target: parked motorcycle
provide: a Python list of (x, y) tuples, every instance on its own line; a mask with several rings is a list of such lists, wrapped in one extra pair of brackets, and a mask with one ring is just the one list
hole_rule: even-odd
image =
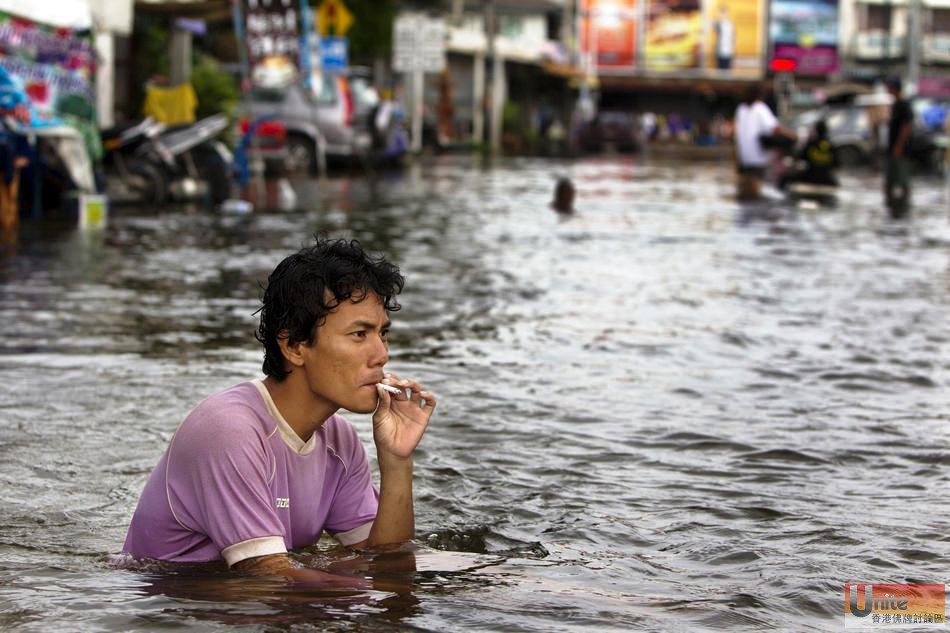
[(105, 179), (105, 189), (113, 202), (142, 202), (158, 206), (170, 200), (180, 201), (205, 199), (217, 204), (229, 197), (231, 185), (231, 167), (234, 159), (226, 146), (216, 139), (228, 126), (227, 116), (219, 114), (188, 124), (170, 128), (149, 118), (130, 126), (103, 132)]
[(103, 186), (111, 202), (120, 204), (139, 202), (157, 205), (166, 202), (168, 194), (168, 183), (162, 165), (171, 159), (158, 140), (166, 126), (149, 117), (137, 123), (102, 131), (104, 181)]
[(172, 200), (205, 199), (214, 204), (218, 204), (230, 197), (232, 180), (233, 155), (226, 145), (216, 138), (228, 127), (228, 118), (223, 114), (216, 114), (191, 124), (168, 129), (158, 139), (171, 161), (166, 160), (165, 164), (170, 176), (169, 190)]

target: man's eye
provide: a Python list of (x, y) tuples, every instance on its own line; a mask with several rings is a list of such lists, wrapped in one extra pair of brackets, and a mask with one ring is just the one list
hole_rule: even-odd
[(381, 333), (381, 337), (384, 339), (388, 339), (389, 335), (389, 330), (382, 330)]
[(361, 339), (366, 337), (366, 331), (364, 330), (360, 330), (362, 331), (358, 331), (351, 333), (356, 337)]

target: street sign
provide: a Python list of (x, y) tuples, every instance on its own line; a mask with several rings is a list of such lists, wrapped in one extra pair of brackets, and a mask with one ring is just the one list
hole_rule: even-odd
[(444, 19), (430, 18), (422, 14), (404, 13), (398, 16), (394, 25), (394, 47), (393, 68), (398, 72), (412, 72), (417, 71), (438, 73), (445, 69), (446, 62), (445, 45), (446, 31)]
[(353, 16), (341, 0), (323, 0), (317, 11), (317, 24), (320, 35), (325, 38), (330, 36), (343, 37), (355, 21)]
[(322, 61), (322, 66), (323, 70), (340, 71), (345, 70), (348, 64), (348, 39), (344, 37), (325, 37), (320, 39), (320, 53)]

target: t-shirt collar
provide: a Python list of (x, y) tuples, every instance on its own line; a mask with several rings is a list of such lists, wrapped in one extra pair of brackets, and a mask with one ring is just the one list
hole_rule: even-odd
[(306, 442), (302, 440), (287, 422), (278, 409), (262, 380), (256, 379), (252, 381), (261, 395), (268, 412), (274, 420), (277, 426), (277, 430), (285, 444), (295, 452), (299, 454), (304, 455), (311, 453), (315, 449), (317, 432), (315, 431)]

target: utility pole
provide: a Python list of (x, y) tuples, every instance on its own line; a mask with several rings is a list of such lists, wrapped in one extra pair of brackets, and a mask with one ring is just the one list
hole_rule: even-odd
[(169, 82), (173, 87), (190, 81), (192, 67), (192, 32), (179, 26), (173, 26), (169, 53), (170, 61), (170, 73)]
[(491, 152), (495, 153), (499, 149), (501, 133), (501, 110), (504, 102), (498, 103), (503, 98), (501, 86), (503, 81), (503, 62), (499, 57), (496, 45), (497, 27), (497, 13), (495, 0), (485, 0), (485, 31), (487, 56), (491, 64), (490, 100), (485, 105), (488, 112), (486, 117), (489, 123), (488, 145)]
[(921, 0), (909, 0), (908, 25), (906, 38), (907, 62), (907, 94), (916, 94), (920, 76), (920, 55), (922, 39), (921, 28)]
[[(492, 152), (497, 153), (501, 148), (501, 143), (503, 128), (503, 114), (505, 102), (507, 98), (507, 81), (504, 57), (497, 51), (497, 46), (493, 46), (492, 85), (492, 115), (490, 131)], [(492, 36), (493, 41), (497, 38), (497, 27)]]

